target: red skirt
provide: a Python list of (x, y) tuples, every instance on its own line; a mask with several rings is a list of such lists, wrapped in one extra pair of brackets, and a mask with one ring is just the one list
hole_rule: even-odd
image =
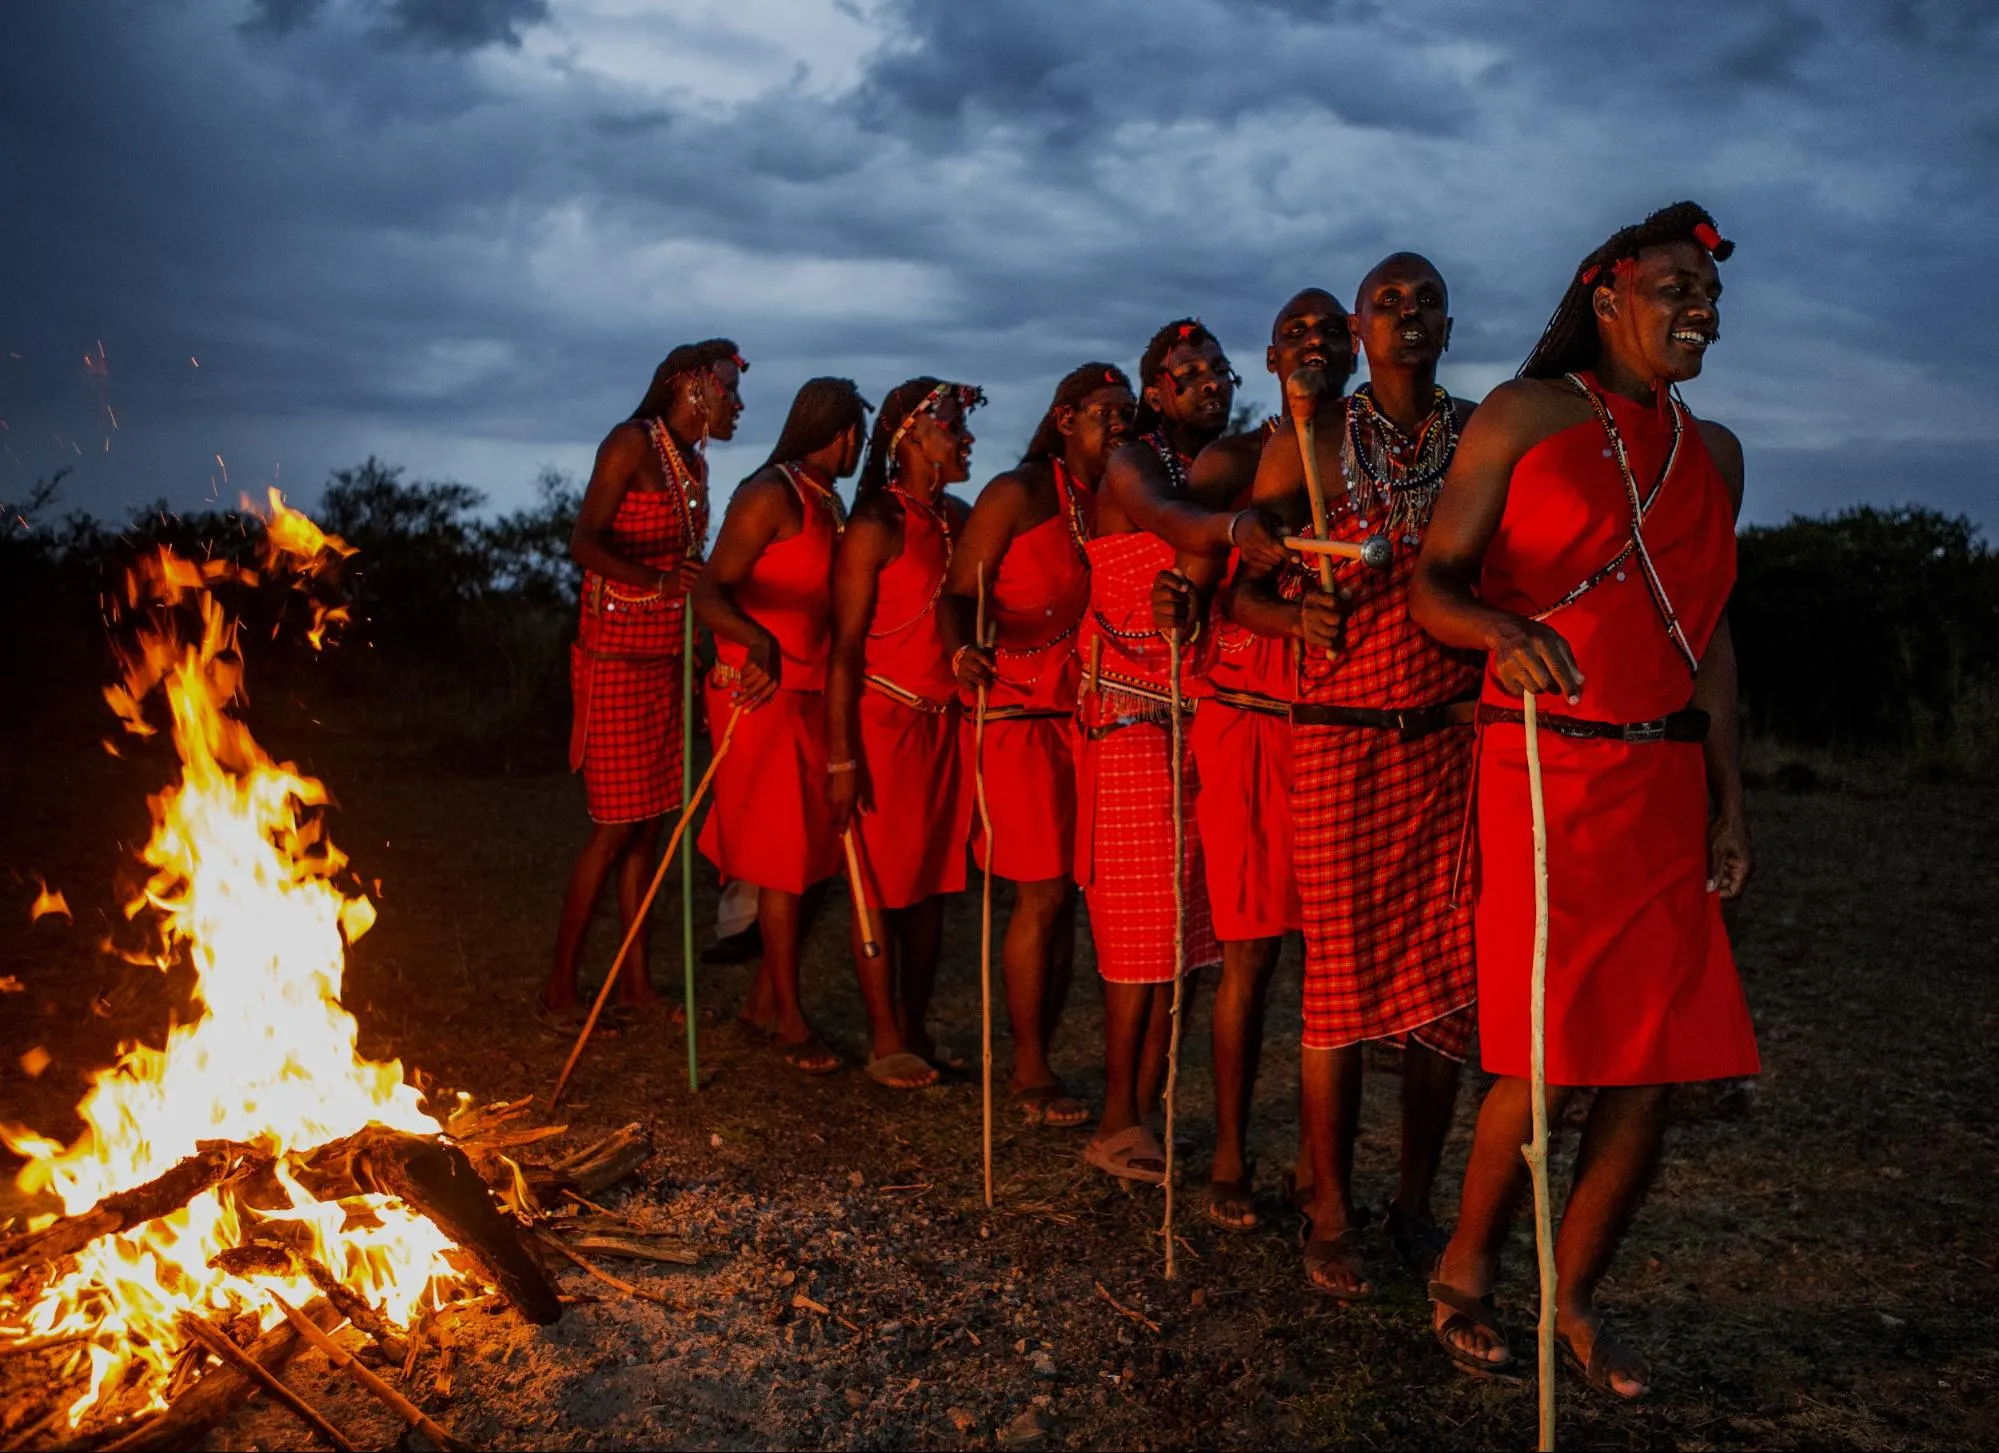
[(578, 643), (571, 650), (572, 722), (570, 766), (583, 774), (589, 816), (601, 825), (647, 821), (675, 811), (682, 805), (682, 659), (679, 655), (609, 656)]
[(1298, 726), (1292, 738), (1298, 773), (1293, 794), (1297, 872), (1305, 912), (1304, 1047), (1325, 1051), (1367, 1040), (1413, 1036), (1437, 1052), (1461, 1060), (1469, 1050), (1475, 982), (1470, 888), (1467, 882), (1452, 903), (1472, 762), (1471, 730), (1451, 727), (1409, 742), (1391, 730), (1338, 726)]
[[(1708, 800), (1703, 752), (1698, 744), (1577, 741), (1542, 731), (1540, 741), (1548, 832), (1549, 916), (1546, 1015), (1546, 1074), (1552, 1084), (1587, 1086), (1662, 1084), (1753, 1075), (1761, 1068), (1753, 1028), (1715, 894), (1706, 891)], [(1531, 822), (1522, 727), (1505, 725), (1484, 728), (1479, 759), (1477, 930), (1480, 1035), (1484, 1068), (1497, 1075), (1528, 1076), (1534, 900)]]
[[(1122, 727), (1085, 746), (1079, 769), (1078, 877), (1085, 890), (1099, 973), (1108, 982), (1124, 984), (1171, 983), (1174, 977), (1173, 825), (1169, 734), (1166, 726), (1143, 723)], [(1190, 970), (1220, 961), (1206, 894), (1200, 830), (1193, 806), (1198, 793), (1198, 775), (1189, 752), (1184, 770), (1183, 812), (1185, 856), (1179, 866), (1186, 910), (1184, 924), (1185, 964)]]
[(871, 788), (873, 811), (859, 816), (857, 845), (870, 906), (885, 909), (907, 908), (935, 895), (963, 890), (966, 879), (966, 847), (972, 813), (972, 788), (960, 762), (957, 711), (927, 712), (901, 704), (873, 690), (865, 690), (859, 700), (860, 751)]
[[(988, 812), (992, 820), (994, 843), (993, 873), (1012, 882), (1036, 882), (1073, 876), (1077, 830), (1075, 745), (1077, 729), (1072, 717), (989, 721), (985, 729), (984, 766)], [(974, 763), (974, 724), (968, 711), (961, 731), (961, 750), (967, 782), (971, 781)], [(981, 868), (986, 865), (986, 845), (975, 810), (972, 820), (973, 851)]]
[[(767, 889), (798, 893), (839, 870), (840, 852), (826, 799), (826, 730), (824, 697), (822, 693), (779, 690), (768, 702), (737, 720), (729, 751), (716, 770), (710, 789), (711, 805), (699, 839), (699, 849), (717, 867), (724, 881), (741, 879)], [(709, 682), (704, 690), (712, 740), (720, 747), (734, 706), (733, 689)]]
[(1210, 701), (1200, 706), (1191, 729), (1191, 749), (1198, 768), (1201, 789), (1195, 803), (1205, 864), (1205, 877), (1215, 936), (1223, 942), (1269, 939), (1302, 926), (1302, 909), (1293, 869), (1293, 832), (1289, 796), (1292, 767), (1292, 726), (1285, 718)]

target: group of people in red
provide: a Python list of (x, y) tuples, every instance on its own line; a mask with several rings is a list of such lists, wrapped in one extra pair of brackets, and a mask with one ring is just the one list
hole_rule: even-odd
[[(664, 823), (683, 803), (679, 691), (689, 603), (717, 643), (704, 701), (719, 760), (699, 846), (724, 878), (755, 885), (763, 958), (743, 1017), (807, 1074), (840, 1067), (799, 1007), (799, 942), (814, 887), (846, 870), (881, 942), (853, 945), (871, 1030), (866, 1073), (899, 1091), (931, 1086), (954, 1060), (926, 1025), (947, 897), (967, 886), (968, 856), (1015, 889), (999, 949), (1014, 1051), (1006, 1090), (1030, 1125), (1082, 1127), (1093, 1112), (1052, 1070), (1048, 1048), (1070, 979), (1080, 885), (1105, 996), (1104, 1097), (1082, 1155), (1108, 1176), (1158, 1184), (1175, 973), (1219, 966), (1212, 1030), (1217, 1123), (1205, 1214), (1227, 1231), (1259, 1225), (1246, 1139), (1270, 982), (1284, 936), (1303, 931), (1300, 1153), (1284, 1179), (1311, 1285), (1344, 1301), (1371, 1295), (1367, 1228), (1428, 1283), (1436, 1341), (1464, 1371), (1506, 1376), (1517, 1359), (1492, 1311), (1499, 1250), (1525, 1184), (1535, 892), (1522, 696), (1536, 696), (1547, 824), (1546, 1076), (1551, 1101), (1591, 1090), (1557, 1246), (1560, 1343), (1595, 1386), (1633, 1398), (1650, 1384), (1646, 1362), (1604, 1328), (1594, 1291), (1657, 1163), (1673, 1083), (1755, 1074), (1757, 1047), (1719, 909), (1749, 877), (1727, 618), (1744, 466), (1733, 434), (1690, 413), (1677, 394), (1719, 335), (1720, 262), (1733, 250), (1704, 209), (1682, 202), (1618, 232), (1586, 257), (1520, 374), (1475, 406), (1436, 384), (1453, 328), (1445, 279), (1425, 257), (1396, 252), (1366, 274), (1352, 301), (1309, 287), (1278, 310), (1264, 358), (1293, 407), (1246, 432), (1228, 433), (1238, 379), (1218, 339), (1191, 317), (1159, 329), (1132, 374), (1092, 361), (1064, 377), (1022, 458), (965, 505), (946, 491), (969, 476), (976, 386), (921, 376), (871, 408), (849, 380), (817, 378), (801, 387), (768, 462), (737, 488), (710, 553), (704, 442), (733, 435), (744, 361), (726, 339), (674, 349), (637, 412), (603, 443), (574, 538), (584, 577), (572, 748), (596, 827), (571, 876), (547, 1006), (572, 1007), (581, 934), (607, 878), (630, 924)], [(1400, 1177), (1377, 1218), (1356, 1197), (1352, 1167), (1366, 1043), (1402, 1048)], [(1452, 1233), (1434, 1216), (1432, 1187), (1473, 1042), (1490, 1074)], [(622, 981), (631, 1000), (653, 995), (641, 957)], [(860, 470), (850, 510), (838, 485)]]

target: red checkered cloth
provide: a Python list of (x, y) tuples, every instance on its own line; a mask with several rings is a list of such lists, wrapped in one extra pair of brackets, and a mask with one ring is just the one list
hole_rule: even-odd
[[(572, 722), (570, 767), (583, 773), (589, 814), (595, 822), (610, 824), (644, 821), (678, 810), (682, 802), (682, 705), (683, 597), (621, 585), (591, 573), (585, 577), (579, 635), (571, 650)], [(661, 572), (676, 572), (686, 549), (686, 518), (678, 489), (626, 492), (611, 526), (612, 549), (626, 558)]]
[[(1091, 844), (1078, 844), (1078, 877), (1083, 881), (1099, 973), (1109, 982), (1125, 984), (1168, 983), (1174, 978), (1173, 843), (1170, 735), (1165, 726), (1141, 723), (1115, 730), (1086, 748), (1093, 762), (1095, 806)], [(1190, 747), (1184, 754), (1183, 806), (1185, 857), (1180, 865), (1186, 910), (1184, 932), (1187, 969), (1220, 962), (1207, 897), (1199, 827), (1193, 808), (1199, 786)]]
[[(1305, 1048), (1336, 1049), (1368, 1039), (1411, 1036), (1440, 1053), (1462, 1060), (1469, 1050), (1475, 997), (1470, 878), (1456, 882), (1472, 768), (1473, 730), (1459, 725), (1407, 743), (1390, 728), (1299, 725), (1293, 735), (1295, 864), (1305, 911)], [(1310, 652), (1299, 671), (1303, 701), (1385, 709), (1435, 705), (1472, 695), (1481, 677), (1477, 654), (1447, 650), (1408, 619), (1407, 594), (1419, 547), (1412, 535), (1393, 540), (1394, 561), (1386, 573), (1346, 561), (1336, 583), (1356, 595), (1340, 652)], [(1333, 539), (1362, 540), (1373, 526), (1342, 500), (1329, 523)]]

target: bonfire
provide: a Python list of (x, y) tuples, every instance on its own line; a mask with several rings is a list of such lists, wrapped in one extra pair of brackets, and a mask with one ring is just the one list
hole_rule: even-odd
[[(277, 1360), (302, 1332), (347, 1322), (389, 1345), (425, 1311), (495, 1293), (540, 1323), (557, 1318), (561, 1302), (522, 1234), (535, 1195), (520, 1170), (493, 1149), (555, 1132), (490, 1133), (527, 1102), (479, 1113), (460, 1097), (442, 1121), (397, 1063), (368, 1061), (357, 1050), (357, 1022), (341, 1003), (346, 948), (373, 924), (375, 910), (322, 830), (326, 788), (263, 751), (240, 716), (245, 693), (237, 626), (217, 591), (279, 578), (308, 586), (351, 551), (271, 493), (263, 556), (253, 567), (157, 551), (129, 570), (117, 611), (121, 680), (105, 694), (128, 733), (170, 731), (180, 775), (152, 800), (153, 830), (143, 855), (151, 874), (127, 912), (153, 933), (148, 958), (162, 970), (193, 971), (193, 998), (159, 1048), (132, 1042), (95, 1079), (77, 1109), (87, 1128), (68, 1146), (18, 1126), (0, 1132), (25, 1163), (17, 1188), (33, 1209), (20, 1232), (0, 1244), (0, 1347), (66, 1348), (58, 1372), (72, 1382), (53, 1425), (145, 1426), (215, 1359), (253, 1377), (239, 1359)], [(339, 611), (315, 605), (310, 631), (316, 646)], [(155, 1440), (177, 1436), (158, 1416)]]

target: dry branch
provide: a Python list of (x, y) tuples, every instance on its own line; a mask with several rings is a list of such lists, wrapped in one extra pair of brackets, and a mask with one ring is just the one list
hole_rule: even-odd
[(292, 1413), (314, 1433), (341, 1453), (356, 1453), (354, 1445), (307, 1401), (290, 1388), (275, 1374), (247, 1355), (223, 1331), (193, 1312), (183, 1312), (179, 1323), (188, 1333), (227, 1365), (249, 1379), (268, 1395)]
[(254, 1163), (265, 1164), (269, 1160), (234, 1144), (207, 1145), (152, 1182), (108, 1196), (87, 1212), (62, 1218), (46, 1228), (0, 1241), (0, 1281), (26, 1268), (44, 1265), (78, 1251), (101, 1237), (122, 1232), (185, 1207), (191, 1200)]
[(326, 1355), (330, 1361), (364, 1389), (410, 1425), (423, 1433), (441, 1450), (458, 1450), (465, 1446), (446, 1429), (436, 1423), (389, 1385), (364, 1366), (295, 1308), (273, 1293), (273, 1299), (290, 1323), (304, 1339)]
[(699, 1252), (683, 1245), (671, 1244), (649, 1244), (627, 1238), (608, 1236), (585, 1236), (573, 1243), (576, 1250), (641, 1260), (690, 1266), (698, 1265), (702, 1257)]
[(663, 1305), (672, 1305), (671, 1301), (664, 1294), (637, 1286), (608, 1272), (582, 1256), (555, 1237), (543, 1234), (538, 1239), (562, 1256), (597, 1279), (629, 1296)]
[[(223, 1366), (210, 1372), (172, 1402), (166, 1410), (107, 1446), (103, 1453), (152, 1453), (156, 1450), (186, 1449), (198, 1445), (211, 1428), (242, 1406), (257, 1390), (257, 1385), (234, 1366)], [(281, 1325), (262, 1335), (243, 1354), (266, 1371), (280, 1372), (297, 1351), (301, 1337), (290, 1325)], [(336, 1314), (322, 1302), (315, 1302), (304, 1311), (317, 1325), (326, 1326)]]

